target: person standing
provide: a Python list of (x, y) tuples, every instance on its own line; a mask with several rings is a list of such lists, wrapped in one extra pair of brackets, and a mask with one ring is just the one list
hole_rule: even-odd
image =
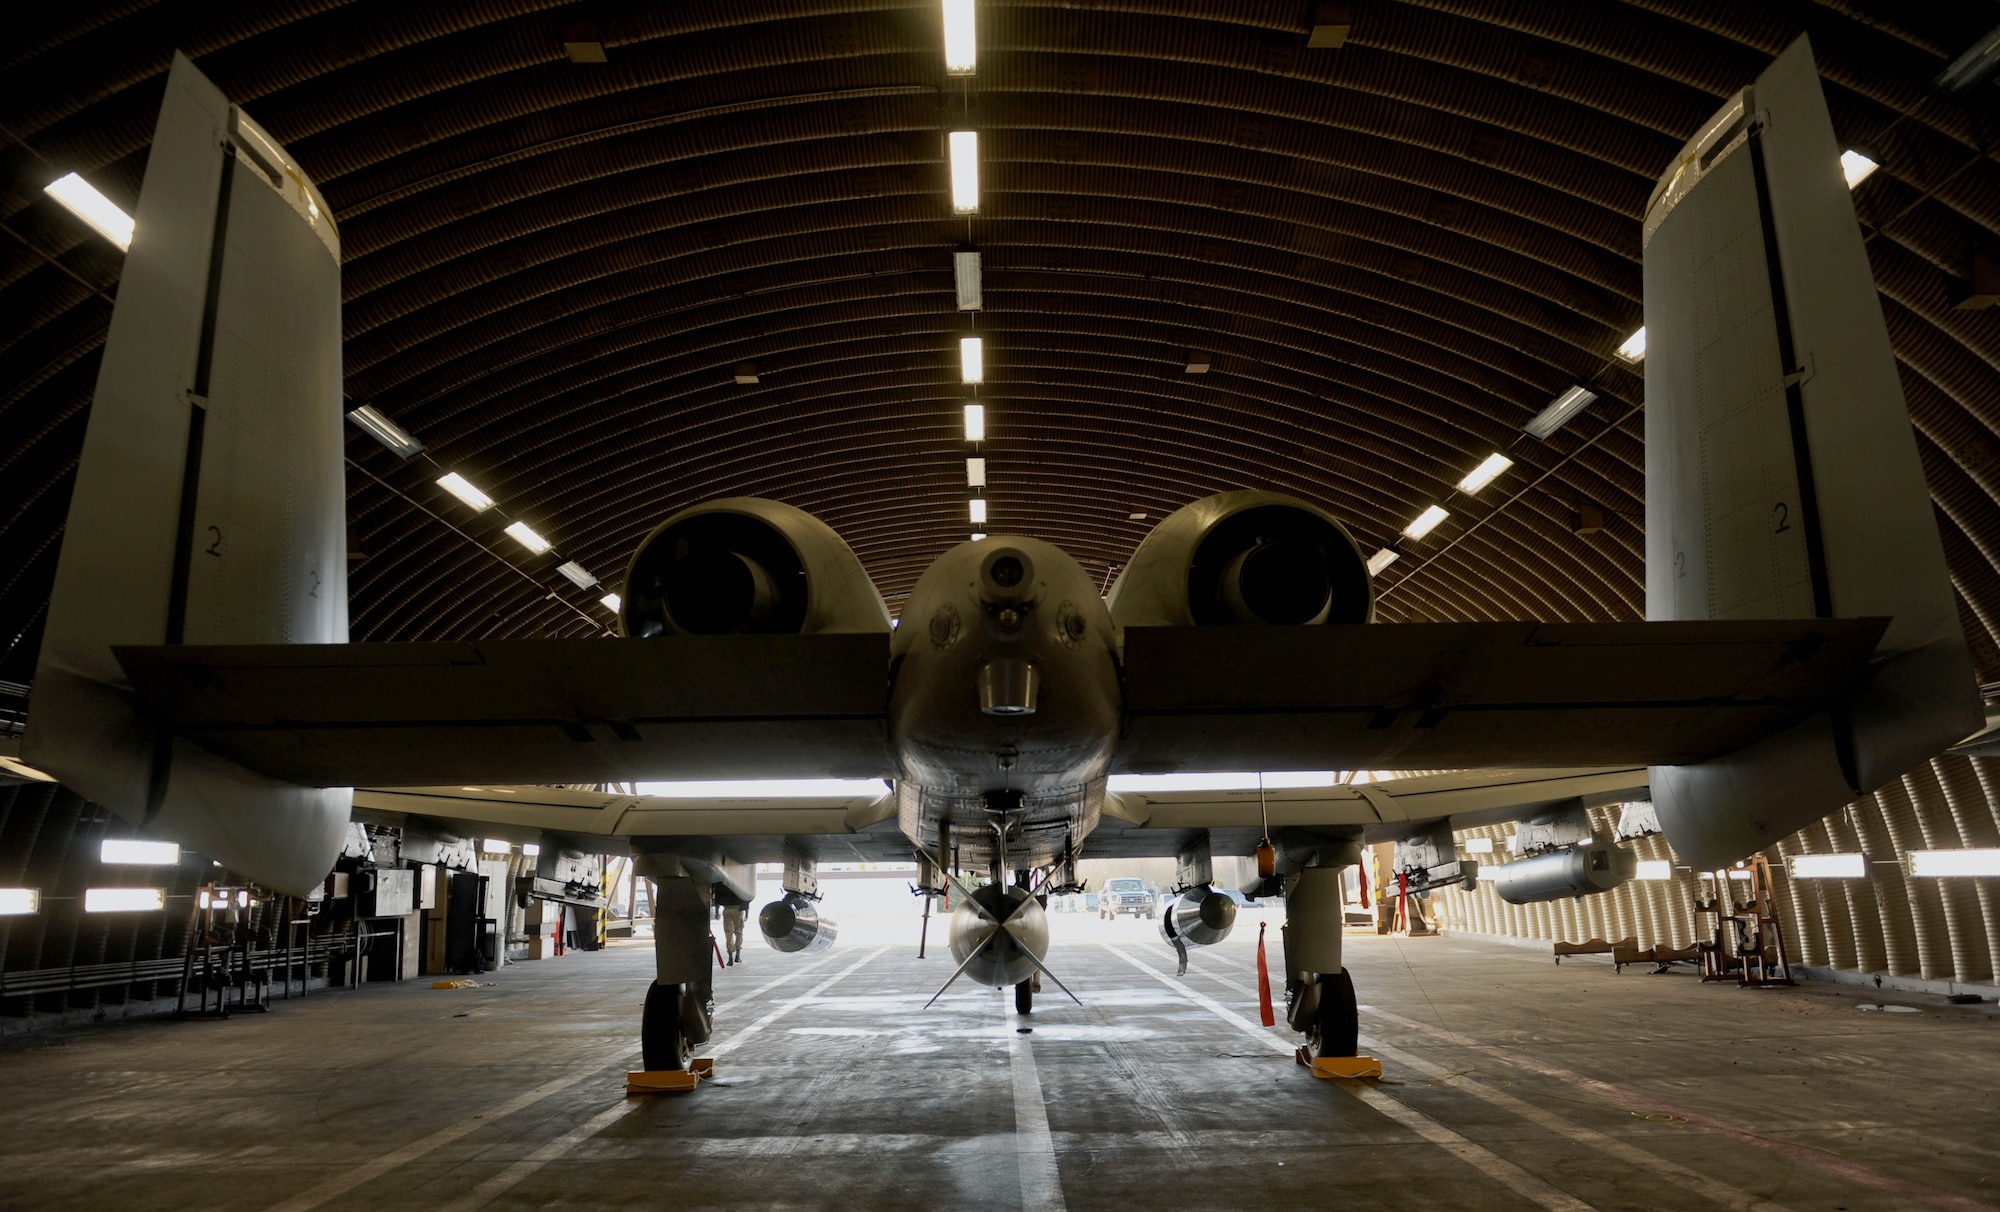
[(732, 965), (740, 963), (742, 959), (743, 932), (746, 913), (744, 907), (733, 905), (724, 905), (722, 912), (728, 961)]

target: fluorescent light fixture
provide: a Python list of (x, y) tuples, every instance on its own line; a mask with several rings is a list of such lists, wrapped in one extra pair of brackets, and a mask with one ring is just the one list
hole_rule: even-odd
[(582, 590), (594, 587), (599, 583), (597, 578), (575, 561), (569, 561), (559, 566), (557, 571)]
[(145, 865), (173, 865), (179, 862), (179, 845), (171, 842), (157, 842), (127, 839), (106, 839), (101, 842), (100, 862), (114, 864)]
[(2000, 849), (1975, 849), (1912, 851), (1907, 854), (1909, 872), (1913, 877), (1963, 877), (2000, 876)]
[(964, 408), (964, 417), (965, 439), (969, 442), (981, 442), (985, 440), (985, 410), (981, 404), (966, 404)]
[(986, 484), (986, 460), (982, 457), (968, 457), (966, 461), (968, 487), (979, 487), (983, 488)]
[(970, 541), (976, 542), (984, 540), (988, 537), (986, 533), (975, 531), (970, 534)]
[(1492, 853), (1493, 849), (1493, 839), (1485, 837), (1477, 837), (1464, 840), (1463, 848), (1469, 853), (1482, 854)]
[(1525, 431), (1540, 440), (1546, 440), (1555, 432), (1560, 429), (1597, 398), (1595, 393), (1580, 386), (1574, 386), (1560, 395), (1524, 426)]
[(983, 306), (981, 253), (976, 249), (962, 249), (954, 252), (954, 271), (958, 311), (979, 311)]
[(0, 888), (0, 916), (9, 916), (35, 914), (39, 909), (39, 890), (30, 888)]
[(1400, 558), (1400, 553), (1388, 547), (1382, 547), (1367, 560), (1367, 567), (1371, 576), (1377, 576)]
[(848, 798), (860, 796), (880, 797), (889, 793), (888, 784), (881, 779), (847, 779), (820, 778), (812, 779), (720, 780), (697, 781), (643, 782), (638, 784), (638, 792), (643, 795), (669, 799), (798, 798)]
[(512, 853), (512, 843), (504, 839), (484, 838), (481, 844), (482, 852), (502, 855)]
[(1840, 162), (1845, 180), (1851, 190), (1876, 171), (1879, 166), (1875, 161), (1855, 150), (1849, 149), (1841, 153)]
[(1642, 880), (1668, 880), (1673, 878), (1671, 860), (1639, 860), (1635, 878)]
[(969, 504), (970, 521), (975, 525), (985, 525), (987, 520), (987, 501), (982, 497), (975, 497), (970, 499)]
[(129, 251), (134, 231), (134, 220), (76, 173), (72, 172), (47, 185), (44, 191), (122, 251)]
[(1935, 86), (1949, 93), (1964, 93), (1989, 79), (2000, 64), (2000, 25), (1977, 40), (1947, 66), (1934, 80)]
[[(1142, 792), (1209, 791), (1257, 791), (1260, 778), (1258, 772), (1198, 772), (1150, 775), (1127, 774), (1110, 776), (1107, 786), (1110, 791)], [(1332, 787), (1340, 784), (1341, 771), (1295, 771), (1291, 772), (1265, 772), (1261, 777), (1264, 790)]]
[(516, 522), (506, 527), (504, 532), (534, 554), (540, 554), (550, 550), (551, 544), (523, 522)]
[(1449, 512), (1438, 505), (1433, 504), (1425, 509), (1418, 517), (1405, 527), (1402, 533), (1407, 537), (1414, 540), (1423, 538), (1450, 516)]
[(236, 898), (239, 908), (247, 908), (250, 900), (250, 896), (247, 889), (239, 889)]
[(1468, 494), (1476, 494), (1514, 464), (1512, 460), (1503, 454), (1497, 452), (1490, 455), (1456, 485), (1462, 491)]
[(745, 362), (738, 365), (733, 372), (734, 382), (739, 385), (757, 385), (760, 381), (760, 374), (756, 362)]
[(454, 471), (439, 478), (436, 483), (476, 511), (483, 511), (491, 507), (494, 503), (493, 499), (466, 480), (461, 474)]
[(976, 74), (976, 41), (974, 0), (941, 0), (944, 31), (944, 56), (947, 75), (967, 76)]
[(975, 384), (983, 382), (983, 339), (978, 337), (964, 337), (960, 341), (962, 383)]
[(1616, 350), (1617, 356), (1630, 363), (1642, 362), (1646, 352), (1646, 329), (1642, 325), (1626, 339)]
[(615, 613), (622, 609), (622, 597), (615, 593), (608, 593), (600, 599), (601, 604)]
[(164, 888), (90, 888), (85, 890), (84, 909), (88, 913), (157, 911), (164, 908), (165, 893)]
[(1789, 873), (1793, 878), (1866, 878), (1866, 857), (1860, 853), (1848, 854), (1802, 855), (1789, 856), (1787, 862)]
[(521, 853), (525, 856), (530, 857), (534, 857), (539, 855), (541, 848), (538, 844), (532, 843), (523, 843), (521, 846)]
[(959, 214), (972, 214), (978, 211), (979, 201), (978, 136), (975, 131), (953, 131), (948, 137), (953, 212)]
[(424, 445), (394, 423), (370, 405), (362, 405), (347, 412), (348, 419), (383, 445), (404, 459), (408, 459), (425, 449)]

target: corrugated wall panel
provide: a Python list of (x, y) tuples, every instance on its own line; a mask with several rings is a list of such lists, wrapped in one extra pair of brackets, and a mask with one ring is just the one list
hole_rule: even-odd
[[(1794, 963), (1811, 966), (1973, 984), (1994, 984), (2000, 958), (2000, 878), (1918, 879), (1905, 875), (1910, 850), (2000, 846), (2000, 760), (1943, 756), (1770, 848), (1774, 882)], [(1484, 882), (1472, 894), (1453, 888), (1435, 895), (1436, 916), (1447, 928), (1528, 939), (1575, 941), (1635, 937), (1640, 946), (1684, 946), (1696, 938), (1692, 902), (1697, 884), (1661, 836), (1626, 843), (1643, 860), (1667, 858), (1676, 865), (1671, 881), (1637, 881), (1597, 897), (1523, 906), (1508, 905)], [(1788, 856), (1858, 852), (1869, 858), (1867, 879), (1791, 880), (1784, 862)], [(1496, 854), (1479, 856), (1490, 865), (1506, 858), (1506, 828), (1484, 828), (1459, 835), (1493, 837)], [(1615, 824), (1615, 807), (1591, 810), (1593, 825), (1605, 831)]]

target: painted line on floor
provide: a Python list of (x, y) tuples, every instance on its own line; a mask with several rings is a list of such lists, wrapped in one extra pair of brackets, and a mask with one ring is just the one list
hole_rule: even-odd
[(735, 1049), (780, 1018), (817, 997), (825, 990), (890, 949), (885, 945), (866, 954), (852, 964), (824, 980), (807, 992), (787, 1001), (733, 1035), (722, 1044), (711, 1050), (711, 1057), (719, 1057)]
[[(1331, 1082), (1365, 1105), (1470, 1165), (1479, 1175), (1499, 1183), (1550, 1212), (1595, 1212), (1593, 1206), (1533, 1175), (1521, 1167), (1364, 1082), (1343, 1080)], [(1259, 1042), (1282, 1054), (1291, 1050), (1285, 1040), (1183, 982), (1175, 980), (1109, 942), (1098, 944), (1140, 971), (1192, 1001)]]
[[(547, 1082), (519, 1095), (487, 1113), (460, 1121), (353, 1169), (271, 1207), (268, 1212), (306, 1212), (388, 1172), (423, 1157), (475, 1131), (562, 1092), (601, 1073), (606, 1064), (621, 1072), (638, 1060), (639, 1051), (620, 1047), (601, 1060), (587, 1064), (583, 1071)], [(718, 1012), (733, 1008), (832, 960), (830, 955), (797, 972), (775, 978), (719, 1006)]]
[(637, 1100), (625, 1098), (564, 1135), (546, 1144), (457, 1200), (445, 1205), (439, 1212), (464, 1212), (479, 1208), (571, 1150), (578, 1144), (600, 1132), (630, 1112), (637, 1104)]
[(1360, 1012), (1589, 1091), (1632, 1111), (1663, 1112), (1686, 1120), (1693, 1126), (1770, 1151), (1798, 1164), (1951, 1212), (1994, 1212), (1991, 1204), (1947, 1193), (1912, 1180), (1898, 1178), (1818, 1148), (1756, 1134), (1643, 1094), (1619, 1087), (1507, 1047), (1491, 1044), (1364, 1004)]
[(718, 1004), (715, 1014), (719, 1016), (757, 998), (780, 985), (791, 983), (840, 957), (829, 954), (798, 969), (778, 976), (753, 989)]
[[(1360, 1040), (1364, 1051), (1387, 1059), (1482, 1100), (1513, 1115), (1633, 1167), (1649, 1170), (1675, 1185), (1737, 1212), (1790, 1212), (1784, 1207), (1746, 1192), (1612, 1136), (1572, 1122), (1542, 1108), (1394, 1046), (1378, 1038), (1364, 1035)], [(1219, 973), (1198, 969), (1196, 973), (1254, 1002), (1256, 991)]]
[[(384, 1155), (371, 1162), (346, 1171), (315, 1187), (272, 1206), (269, 1212), (307, 1212), (357, 1187), (436, 1150), (496, 1121), (599, 1075), (605, 1061), (589, 1063), (582, 1071), (545, 1083), (521, 1094), (477, 1118), (467, 1118)], [(632, 1056), (637, 1054), (622, 1048), (610, 1055)]]
[[(1030, 1037), (1016, 1032), (1009, 1041), (1015, 1123), (1016, 1150), (1022, 1206), (1028, 1212), (1066, 1212), (1045, 1101)], [(1008, 1022), (1014, 1016), (1008, 1007)]]
[[(573, 1130), (520, 1159), (461, 1198), (445, 1206), (440, 1212), (470, 1212), (483, 1206), (616, 1122), (638, 1106), (641, 1100), (627, 1096)], [(885, 946), (867, 954), (804, 993), (788, 1000), (710, 1051), (711, 1057), (719, 1057), (736, 1048), (780, 1018), (808, 1002), (889, 949)], [(799, 974), (790, 974), (731, 1001), (731, 1007), (775, 985), (796, 979)]]

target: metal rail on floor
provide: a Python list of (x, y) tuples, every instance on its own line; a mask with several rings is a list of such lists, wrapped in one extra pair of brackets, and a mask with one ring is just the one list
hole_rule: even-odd
[[(186, 955), (150, 959), (10, 972), (0, 971), (0, 999), (26, 998), (147, 982), (180, 983), (187, 965)], [(326, 966), (337, 960), (347, 960), (351, 971), (357, 968), (358, 939), (351, 935), (336, 935), (292, 945), (250, 950), (248, 960), (250, 966), (281, 973), (282, 995), (288, 997), (294, 981), (304, 987), (311, 979), (312, 968)]]

